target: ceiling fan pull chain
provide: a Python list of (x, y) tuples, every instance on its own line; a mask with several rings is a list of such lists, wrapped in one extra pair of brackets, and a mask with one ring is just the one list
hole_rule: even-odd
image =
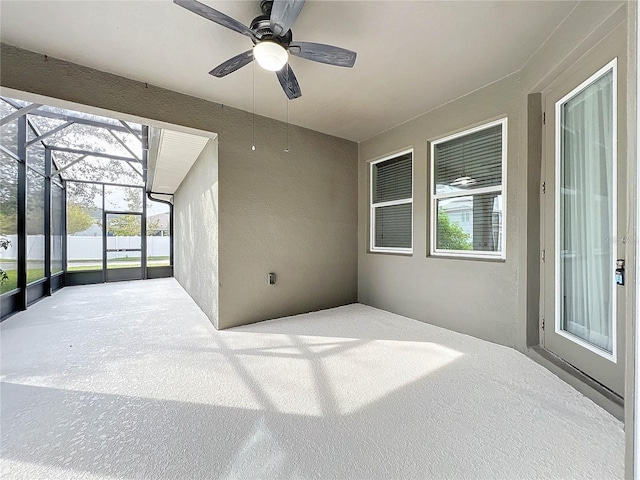
[(286, 144), (285, 153), (289, 153), (289, 104), (290, 100), (288, 97), (286, 100), (287, 110), (287, 114), (286, 139)]
[(253, 67), (252, 71), (253, 73), (252, 86), (253, 96), (252, 119), (252, 151), (256, 151), (255, 144), (255, 62), (253, 62)]

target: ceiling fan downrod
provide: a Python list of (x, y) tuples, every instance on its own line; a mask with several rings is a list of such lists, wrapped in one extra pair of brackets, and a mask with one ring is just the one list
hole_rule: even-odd
[(264, 16), (265, 15), (266, 15), (270, 17), (272, 9), (273, 4), (273, 0), (261, 0), (260, 4), (260, 8)]

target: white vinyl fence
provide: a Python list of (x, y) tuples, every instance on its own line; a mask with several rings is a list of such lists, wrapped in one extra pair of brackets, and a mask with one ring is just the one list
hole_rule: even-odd
[[(102, 259), (102, 236), (68, 236), (68, 258), (70, 262), (77, 260)], [(170, 237), (150, 236), (147, 240), (147, 257), (168, 257), (170, 250)], [(29, 235), (27, 239), (27, 259), (32, 260), (44, 260), (44, 235)], [(109, 249), (139, 249), (141, 245), (141, 236), (134, 237), (107, 237), (107, 244)], [(11, 243), (7, 251), (0, 249), (0, 258), (9, 259), (17, 259), (18, 251), (18, 240), (17, 235), (6, 236)], [(111, 258), (132, 257), (139, 257), (138, 252), (119, 252), (114, 255), (110, 255)], [(55, 242), (56, 238), (51, 239)]]

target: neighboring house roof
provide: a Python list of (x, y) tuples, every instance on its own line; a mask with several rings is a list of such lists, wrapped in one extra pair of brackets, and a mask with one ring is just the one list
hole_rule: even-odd
[(471, 211), (473, 208), (473, 201), (472, 197), (457, 197), (459, 198), (446, 199), (439, 201), (439, 207), (446, 211)]
[(147, 218), (147, 223), (149, 224), (152, 222), (157, 223), (157, 230), (164, 230), (169, 231), (169, 213), (159, 213), (161, 214), (152, 215)]

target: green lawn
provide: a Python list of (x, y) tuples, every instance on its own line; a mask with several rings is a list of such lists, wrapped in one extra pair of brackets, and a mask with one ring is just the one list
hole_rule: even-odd
[[(0, 285), (0, 294), (7, 292), (16, 288), (17, 284), (17, 270), (5, 270), (6, 273), (9, 279)], [(27, 283), (31, 283), (44, 277), (44, 269), (40, 268), (27, 270)]]
[[(0, 295), (16, 288), (17, 284), (17, 269), (5, 270), (8, 280), (0, 284)], [(102, 269), (102, 265), (99, 260), (98, 263), (87, 265), (82, 265), (76, 266), (70, 265), (66, 270), (71, 272), (76, 271), (93, 271)], [(44, 269), (40, 268), (27, 269), (27, 283), (31, 283), (44, 277)], [(147, 258), (148, 266), (160, 266), (169, 265), (169, 256), (153, 256)], [(118, 259), (118, 262), (124, 263), (127, 262), (140, 262), (140, 258), (129, 257), (129, 258)], [(82, 260), (78, 261), (71, 261), (70, 264), (84, 262), (90, 262), (95, 260)], [(1, 260), (5, 263), (9, 260)]]
[(99, 264), (80, 266), (69, 266), (66, 270), (70, 272), (77, 271), (85, 271), (100, 270), (102, 269), (102, 265), (100, 262)]
[[(102, 269), (102, 263), (98, 260), (75, 260), (70, 262), (67, 271), (71, 272), (80, 271), (93, 271)], [(147, 258), (147, 266), (169, 266), (169, 256), (151, 256)], [(137, 263), (139, 265), (140, 261), (140, 257), (129, 257), (123, 258), (116, 259), (118, 263)], [(74, 263), (88, 263), (91, 262), (96, 262), (96, 263), (85, 265), (71, 265)], [(125, 264), (122, 268), (128, 268)]]

